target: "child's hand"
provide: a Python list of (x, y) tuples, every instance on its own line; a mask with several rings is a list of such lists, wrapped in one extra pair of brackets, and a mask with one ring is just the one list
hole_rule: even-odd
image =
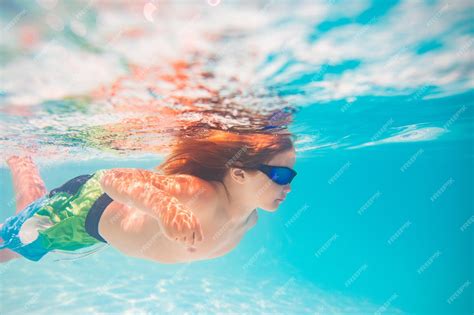
[(190, 211), (182, 208), (169, 209), (161, 218), (161, 222), (163, 233), (168, 239), (180, 242), (189, 247), (188, 250), (193, 251), (192, 247), (198, 242), (202, 241), (203, 237), (203, 234), (201, 226), (196, 216)]

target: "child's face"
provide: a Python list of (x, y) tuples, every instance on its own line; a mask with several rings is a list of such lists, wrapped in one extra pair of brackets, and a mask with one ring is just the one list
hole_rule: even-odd
[[(284, 185), (279, 185), (275, 183), (266, 175), (262, 172), (258, 171), (252, 175), (251, 186), (253, 186), (252, 192), (254, 190), (258, 206), (260, 208), (267, 211), (275, 211), (282, 201), (277, 199), (285, 199), (287, 194), (291, 189), (290, 184)], [(296, 154), (294, 148), (275, 155), (266, 165), (283, 166), (293, 168), (296, 160)]]

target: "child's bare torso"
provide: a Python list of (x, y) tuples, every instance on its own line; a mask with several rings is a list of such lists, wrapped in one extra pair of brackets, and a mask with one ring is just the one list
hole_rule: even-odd
[[(112, 246), (127, 255), (157, 261), (161, 263), (176, 263), (210, 259), (221, 256), (231, 251), (240, 241), (246, 231), (257, 223), (257, 214), (256, 210), (245, 220), (238, 222), (229, 220), (218, 199), (218, 195), (214, 185), (209, 182), (187, 175), (176, 175), (177, 182), (186, 187), (187, 179), (192, 178), (194, 193), (184, 187), (170, 189), (170, 193), (191, 210), (198, 219), (201, 225), (204, 239), (194, 245), (195, 250), (191, 252), (181, 243), (168, 239), (161, 231), (160, 225), (157, 219), (150, 215), (132, 207), (113, 201), (105, 210), (99, 222), (99, 232), (107, 241)], [(196, 194), (196, 183), (200, 187)]]

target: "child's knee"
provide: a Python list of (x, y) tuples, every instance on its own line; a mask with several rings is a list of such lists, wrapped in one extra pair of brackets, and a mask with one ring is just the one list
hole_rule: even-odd
[(3, 249), (1, 250), (0, 251), (0, 263), (3, 263), (11, 260), (16, 259), (21, 257), (22, 256), (8, 249)]

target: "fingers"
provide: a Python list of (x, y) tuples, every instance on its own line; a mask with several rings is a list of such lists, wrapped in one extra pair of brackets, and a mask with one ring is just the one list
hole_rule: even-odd
[[(192, 213), (188, 211), (182, 211), (176, 215), (170, 223), (168, 233), (169, 238), (181, 243), (188, 247), (196, 245), (196, 243), (203, 241), (203, 233), (202, 228), (196, 216)], [(193, 251), (193, 248), (188, 248), (189, 251)]]
[(179, 229), (178, 230), (178, 240), (187, 246), (193, 246), (198, 242), (202, 241), (203, 237), (203, 233), (200, 225), (197, 221), (195, 222), (189, 223), (181, 225)]

